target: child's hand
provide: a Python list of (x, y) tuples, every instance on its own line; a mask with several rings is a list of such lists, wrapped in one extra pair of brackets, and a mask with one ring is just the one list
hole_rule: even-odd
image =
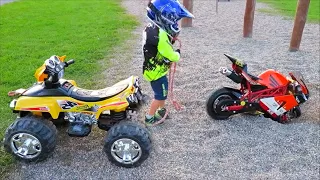
[(169, 63), (171, 62), (167, 59), (165, 58), (164, 57), (163, 61), (168, 64)]

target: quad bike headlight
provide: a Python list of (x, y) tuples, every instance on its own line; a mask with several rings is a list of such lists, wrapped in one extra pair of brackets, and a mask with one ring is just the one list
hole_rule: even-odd
[(11, 101), (10, 104), (10, 108), (13, 109), (15, 108), (17, 100), (15, 99)]
[(133, 85), (134, 85), (135, 88), (138, 88), (140, 83), (140, 79), (138, 78), (136, 78), (136, 79)]
[(131, 104), (137, 104), (138, 103), (138, 99), (134, 94), (130, 94), (127, 98), (128, 103)]

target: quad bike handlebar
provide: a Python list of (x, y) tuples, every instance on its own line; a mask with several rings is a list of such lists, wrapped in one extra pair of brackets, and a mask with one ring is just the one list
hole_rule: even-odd
[(74, 59), (72, 59), (66, 62), (65, 63), (64, 67), (68, 67), (70, 65), (75, 63)]

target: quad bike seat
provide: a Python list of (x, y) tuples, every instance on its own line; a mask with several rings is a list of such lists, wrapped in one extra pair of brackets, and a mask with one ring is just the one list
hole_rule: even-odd
[(60, 96), (69, 96), (80, 101), (91, 102), (101, 101), (112, 97), (120, 93), (126, 89), (129, 85), (128, 83), (119, 83), (107, 88), (96, 90), (89, 90), (77, 87), (71, 84), (70, 82), (66, 81), (62, 81), (58, 83), (57, 87), (53, 88), (47, 88), (44, 83), (40, 83), (33, 86), (27, 90), (23, 93), (22, 94), (23, 96), (38, 97)]
[(82, 101), (88, 102), (92, 102), (101, 101), (112, 97), (120, 93), (125, 90), (128, 86), (128, 84), (119, 84), (121, 85), (116, 85), (102, 89), (96, 90), (89, 90), (77, 87), (74, 86), (71, 90), (71, 94), (69, 94), (69, 96), (75, 99)]

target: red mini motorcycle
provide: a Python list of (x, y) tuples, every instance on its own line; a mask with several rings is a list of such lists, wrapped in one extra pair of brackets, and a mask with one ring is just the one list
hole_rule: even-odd
[(251, 75), (247, 71), (247, 64), (227, 54), (223, 54), (232, 62), (232, 70), (224, 67), (220, 67), (219, 72), (231, 79), (235, 83), (240, 84), (240, 89), (236, 89), (227, 87), (224, 87), (213, 92), (208, 99), (206, 105), (207, 112), (213, 119), (220, 120), (226, 119), (232, 115), (240, 113), (246, 113), (263, 114), (265, 118), (270, 118), (278, 122), (283, 123), (290, 122), (291, 119), (301, 116), (301, 110), (299, 105), (307, 101), (309, 97), (309, 91), (301, 74), (299, 73), (289, 73), (290, 77), (286, 77), (282, 74), (274, 70), (270, 69), (265, 71), (258, 76)]

